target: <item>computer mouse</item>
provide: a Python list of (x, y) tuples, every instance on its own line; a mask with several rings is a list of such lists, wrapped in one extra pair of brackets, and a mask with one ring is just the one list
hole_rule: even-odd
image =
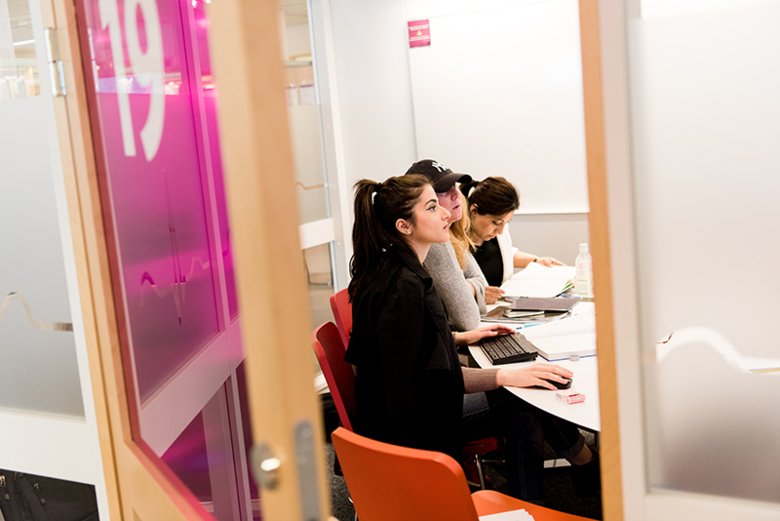
[[(571, 387), (572, 381), (571, 379), (566, 379), (566, 381), (562, 383), (554, 380), (549, 379), (551, 380), (545, 380), (552, 384), (559, 390), (569, 389)], [(535, 388), (542, 389), (547, 389), (547, 388), (539, 386), (534, 386)]]

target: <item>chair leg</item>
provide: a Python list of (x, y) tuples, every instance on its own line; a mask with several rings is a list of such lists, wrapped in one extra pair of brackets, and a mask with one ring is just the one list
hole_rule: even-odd
[[(351, 497), (352, 496), (348, 494), (348, 499), (349, 503), (353, 505), (353, 510), (354, 508), (354, 502)], [(354, 519), (353, 521), (358, 521), (358, 516), (356, 511), (355, 510)]]
[(486, 486), (485, 481), (483, 468), (481, 459), (479, 455), (474, 455), (474, 462), (477, 472), (479, 480), (480, 487), (482, 490), (486, 490)]

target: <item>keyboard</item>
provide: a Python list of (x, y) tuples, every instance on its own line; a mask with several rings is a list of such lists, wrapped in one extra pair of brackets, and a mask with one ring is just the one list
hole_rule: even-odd
[(514, 334), (487, 338), (482, 340), (478, 344), (493, 365), (532, 361), (537, 357), (537, 351), (535, 346), (521, 334), (516, 333)]

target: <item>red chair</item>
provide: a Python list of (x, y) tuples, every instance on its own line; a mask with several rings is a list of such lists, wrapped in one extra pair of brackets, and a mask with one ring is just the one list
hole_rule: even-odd
[(401, 447), (369, 439), (339, 427), (332, 434), (333, 444), (341, 465), (358, 516), (361, 521), (390, 521), (419, 519), (429, 521), (478, 521), (478, 517), (513, 510), (524, 509), (538, 521), (588, 521), (584, 518), (552, 510), (519, 500), (494, 491), (478, 491), (471, 495), (461, 466), (450, 457), (442, 453)]
[[(339, 329), (331, 322), (326, 322), (312, 332), (312, 346), (319, 363), (328, 386), (342, 426), (349, 430), (353, 430), (350, 419), (356, 412), (357, 408), (355, 394), (355, 375), (352, 366), (343, 359), (346, 349), (341, 337)], [(499, 447), (498, 439), (494, 437), (489, 437), (470, 441), (464, 445), (462, 451), (464, 465), (469, 473), (470, 481), (485, 490), (485, 482), (483, 468), (484, 456), (497, 451)]]
[(339, 330), (333, 322), (326, 322), (312, 332), (312, 346), (328, 386), (342, 426), (348, 430), (352, 430), (350, 417), (356, 414), (355, 381), (355, 374), (352, 366), (343, 359), (346, 350)]
[(344, 289), (335, 293), (330, 296), (330, 304), (335, 322), (340, 332), (344, 346), (348, 345), (352, 327), (352, 308), (347, 289)]

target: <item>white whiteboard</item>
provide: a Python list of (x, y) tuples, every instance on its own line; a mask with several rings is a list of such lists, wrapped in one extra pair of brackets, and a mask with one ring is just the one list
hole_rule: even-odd
[(490, 176), (503, 176), (512, 181), (521, 193), (521, 213), (584, 213), (588, 210), (578, 4), (576, 0), (547, 0), (487, 10), (445, 14), (439, 10), (430, 20), (431, 46), (408, 49), (418, 157), (438, 159), (457, 171), (469, 173), (479, 179)]

